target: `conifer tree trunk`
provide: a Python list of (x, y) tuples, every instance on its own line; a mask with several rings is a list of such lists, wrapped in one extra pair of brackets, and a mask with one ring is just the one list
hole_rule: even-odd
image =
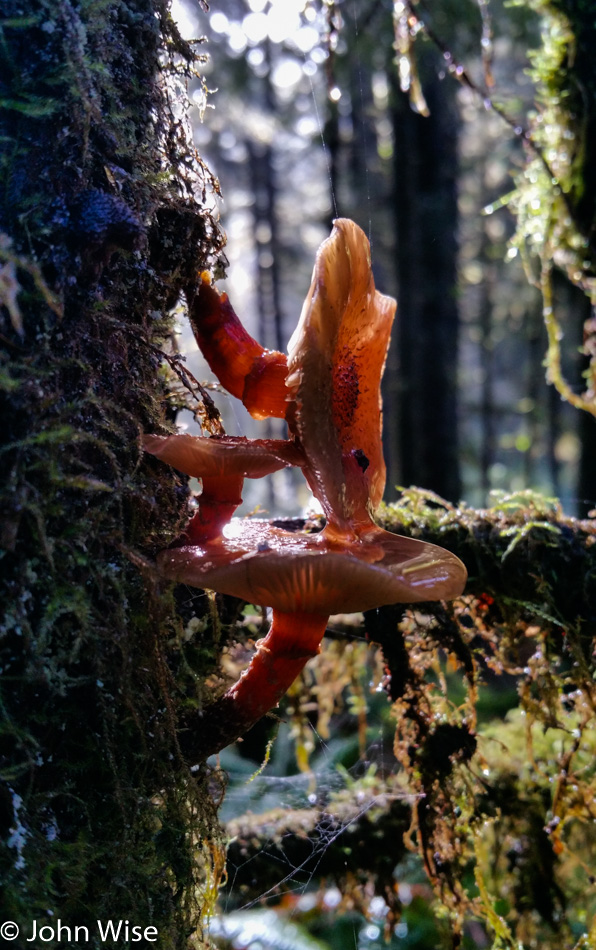
[(20, 926), (22, 946), (33, 926), (70, 926), (89, 947), (102, 946), (97, 920), (129, 920), (130, 926), (155, 927), (160, 948), (184, 948), (201, 915), (201, 877), (216, 877), (219, 858), (216, 818), (204, 779), (180, 753), (176, 735), (176, 705), (196, 700), (194, 684), (172, 674), (181, 662), (179, 624), (172, 599), (161, 592), (147, 556), (167, 544), (185, 517), (186, 487), (142, 456), (140, 432), (163, 429), (163, 395), (158, 348), (172, 332), (168, 313), (185, 285), (219, 250), (222, 236), (194, 195), (208, 185), (171, 110), (165, 75), (189, 70), (195, 57), (169, 18), (168, 0), (113, 0), (75, 3), (70, 0), (3, 0), (0, 22), (0, 288), (1, 508), (0, 629), (0, 877), (4, 886), (2, 918)]
[(425, 84), (424, 91), (431, 113), (425, 117), (414, 113), (405, 95), (396, 91), (393, 113), (394, 139), (394, 208), (396, 232), (399, 309), (397, 323), (400, 382), (399, 454), (401, 484), (428, 488), (453, 501), (457, 501), (461, 490), (458, 459), (457, 416), (457, 360), (458, 314), (456, 291), (457, 242), (456, 237), (457, 215), (456, 175), (457, 161), (457, 120), (451, 84), (441, 81), (429, 71), (431, 76)]

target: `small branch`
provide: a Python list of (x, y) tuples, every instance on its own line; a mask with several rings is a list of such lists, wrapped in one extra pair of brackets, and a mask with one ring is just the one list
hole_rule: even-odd
[(212, 435), (226, 435), (219, 411), (206, 389), (183, 364), (186, 358), (181, 354), (169, 354), (153, 344), (148, 344), (155, 354), (165, 360), (182, 384), (203, 408), (198, 408), (194, 411), (203, 427)]

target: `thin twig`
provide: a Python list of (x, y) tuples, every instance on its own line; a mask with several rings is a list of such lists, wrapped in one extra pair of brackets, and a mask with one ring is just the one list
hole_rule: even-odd
[(181, 354), (169, 354), (154, 344), (148, 343), (153, 352), (165, 360), (183, 385), (191, 394), (195, 400), (203, 404), (203, 412), (197, 411), (197, 415), (203, 420), (204, 426), (211, 435), (225, 436), (225, 431), (222, 423), (220, 414), (213, 400), (205, 388), (184, 365), (185, 357)]

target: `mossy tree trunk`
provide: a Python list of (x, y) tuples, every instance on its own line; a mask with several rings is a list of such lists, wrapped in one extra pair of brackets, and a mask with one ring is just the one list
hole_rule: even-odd
[(222, 238), (203, 200), (210, 178), (194, 157), (171, 107), (168, 76), (183, 81), (197, 59), (192, 48), (180, 40), (164, 0), (4, 0), (0, 23), (0, 280), (1, 504), (0, 751), (0, 875), (4, 888), (2, 915), (30, 933), (31, 923), (88, 927), (88, 946), (100, 946), (96, 920), (129, 920), (131, 925), (157, 927), (160, 948), (185, 947), (200, 917), (202, 894), (197, 883), (217, 876), (218, 848), (216, 815), (203, 778), (179, 752), (175, 712), (180, 703), (197, 702), (193, 674), (173, 676), (182, 663), (173, 598), (159, 589), (146, 556), (167, 544), (185, 517), (186, 486), (144, 459), (138, 436), (163, 421), (164, 388), (158, 349), (171, 333), (169, 313), (185, 283), (219, 251)]

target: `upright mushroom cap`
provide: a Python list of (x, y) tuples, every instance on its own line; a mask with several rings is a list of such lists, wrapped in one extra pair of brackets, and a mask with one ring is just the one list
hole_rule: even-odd
[(312, 281), (297, 327), (288, 345), (288, 376), (286, 384), (294, 405), (288, 415), (289, 426), (302, 445), (309, 464), (305, 474), (329, 521), (345, 523), (368, 519), (368, 509), (377, 507), (383, 496), (386, 472), (382, 451), (382, 409), (380, 388), (396, 306), (395, 300), (376, 291), (371, 267), (369, 243), (363, 231), (350, 219), (337, 219), (329, 238), (321, 246), (317, 254)]

